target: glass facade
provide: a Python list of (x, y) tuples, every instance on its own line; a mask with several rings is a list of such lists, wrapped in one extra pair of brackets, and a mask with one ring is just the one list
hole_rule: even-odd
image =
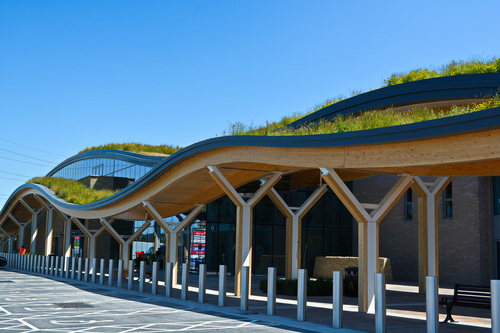
[(444, 192), (444, 218), (449, 219), (453, 218), (453, 200), (452, 183), (450, 183), (446, 188)]
[[(313, 274), (315, 260), (317, 256), (337, 255), (348, 256), (352, 255), (352, 216), (332, 191), (328, 190), (323, 196), (305, 216), (302, 220), (301, 243), (302, 268), (307, 268), (309, 274)], [(286, 233), (286, 219), (266, 195), (254, 208), (253, 212), (252, 263), (253, 274), (267, 274), (267, 266), (277, 267), (278, 275), (284, 275), (285, 267)], [(223, 197), (207, 205), (207, 267), (209, 271), (217, 271), (220, 264), (227, 264), (229, 272), (234, 273), (236, 207), (227, 197)], [(314, 191), (316, 187), (294, 189), (290, 187), (290, 177), (283, 177), (282, 181), (274, 187), (287, 204), (292, 207), (300, 207), (304, 202)], [(251, 183), (236, 190), (245, 193), (254, 193), (259, 187), (258, 183)]]
[(63, 168), (55, 173), (52, 177), (59, 177), (69, 179), (77, 180), (91, 175), (96, 176), (102, 176), (119, 177), (137, 179), (141, 177), (153, 168), (150, 166), (145, 166), (123, 161), (118, 159), (104, 158), (92, 158), (75, 162)]
[(492, 190), (493, 202), (493, 214), (498, 216), (499, 214), (500, 216), (500, 176), (496, 176), (492, 177), (493, 186)]

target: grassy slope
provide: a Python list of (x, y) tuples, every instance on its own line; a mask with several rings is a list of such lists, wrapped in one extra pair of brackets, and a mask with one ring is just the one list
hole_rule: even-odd
[[(413, 70), (407, 73), (397, 73), (384, 80), (384, 87), (403, 83), (431, 78), (466, 74), (483, 73), (500, 72), (500, 58), (496, 58), (488, 60), (471, 59), (467, 61), (453, 61), (439, 68), (424, 68)], [(311, 111), (303, 114), (297, 113), (290, 116), (285, 116), (279, 121), (270, 123), (266, 121), (266, 125), (260, 126), (246, 125), (242, 123), (238, 122), (231, 124), (228, 129), (224, 131), (224, 135), (302, 135), (322, 133), (343, 132), (356, 129), (350, 129), (348, 124), (344, 125), (340, 123), (332, 128), (323, 124), (314, 130), (307, 128), (298, 131), (278, 130), (289, 124), (311, 113), (345, 99), (341, 97), (336, 99), (330, 99), (318, 105)], [(430, 114), (430, 118), (424, 117), (419, 121), (419, 117), (414, 117), (413, 122), (434, 119)], [(402, 123), (395, 122), (394, 125), (407, 123), (403, 121)], [(358, 129), (366, 129), (371, 127), (364, 128), (360, 127)], [(354, 92), (355, 95), (360, 92)], [(385, 126), (376, 126), (380, 128)], [(391, 115), (390, 118), (395, 118)]]
[(137, 153), (155, 153), (167, 155), (171, 155), (182, 148), (178, 146), (162, 145), (154, 145), (156, 146), (151, 145), (136, 143), (110, 143), (102, 145), (88, 148), (87, 148), (80, 152), (79, 153), (96, 150), (109, 149), (113, 149), (127, 151)]
[(116, 193), (118, 191), (102, 190), (97, 190), (88, 188), (78, 181), (55, 177), (35, 177), (26, 183), (30, 183), (43, 185), (51, 189), (60, 198), (70, 203), (81, 204), (85, 204), (94, 202), (108, 197)]

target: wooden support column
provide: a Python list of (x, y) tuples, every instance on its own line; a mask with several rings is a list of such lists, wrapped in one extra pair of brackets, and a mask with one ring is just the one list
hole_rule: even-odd
[(158, 223), (155, 222), (154, 227), (154, 252), (158, 251), (160, 249), (161, 245), (161, 228)]
[(106, 219), (100, 217), (100, 221), (102, 225), (120, 245), (120, 259), (123, 260), (124, 266), (124, 270), (128, 268), (129, 256), (129, 249), (132, 242), (138, 237), (151, 225), (151, 221), (145, 221), (143, 225), (132, 235), (126, 240), (116, 232), (116, 231)]
[(71, 238), (72, 222), (72, 218), (68, 216), (67, 216), (65, 220), (64, 229), (64, 257), (71, 257)]
[[(166, 249), (166, 262), (173, 264), (172, 278), (174, 285), (177, 285), (178, 257), (178, 236), (181, 231), (195, 219), (198, 214), (202, 211), (204, 205), (196, 205), (194, 209), (181, 221), (178, 223), (169, 223), (165, 222), (162, 216), (155, 209), (150, 202), (144, 201), (143, 204), (144, 209), (152, 216), (157, 224), (166, 232), (168, 239), (168, 243)], [(172, 228), (173, 225), (176, 228)]]
[(53, 233), (53, 228), (52, 224), (53, 220), (53, 209), (49, 204), (45, 203), (43, 199), (39, 198), (38, 195), (34, 195), (35, 199), (45, 208), (47, 212), (46, 221), (46, 230), (45, 251), (45, 256), (47, 256), (51, 253), (52, 249)]
[(452, 177), (438, 177), (432, 182), (425, 182), (419, 177), (415, 177), (415, 182), (412, 187), (418, 197), (418, 211), (419, 233), (419, 293), (425, 293), (425, 278), (427, 275), (432, 276), (439, 276), (438, 249), (438, 217), (437, 202), (439, 197), (446, 187), (452, 181)]
[(19, 244), (23, 246), (24, 246), (24, 239), (25, 227), (30, 223), (20, 223), (12, 214), (8, 214), (8, 217), (18, 226), (19, 230), (18, 235), (19, 233)]
[[(375, 309), (374, 294), (375, 273), (379, 270), (378, 258), (379, 244), (378, 226), (381, 221), (411, 185), (413, 177), (409, 176), (402, 176), (378, 204), (361, 204), (334, 170), (330, 168), (320, 168), (323, 178), (354, 217), (358, 223), (358, 253), (359, 257), (358, 266), (358, 312), (365, 312), (374, 313)], [(367, 210), (372, 210), (369, 214)]]
[(307, 213), (324, 194), (327, 190), (327, 185), (320, 185), (314, 192), (300, 207), (289, 207), (274, 188), (270, 190), (267, 194), (280, 211), (286, 218), (286, 250), (285, 273), (287, 279), (298, 279), (298, 270), (301, 264), (301, 233), (302, 219)]
[[(222, 188), (225, 193), (237, 207), (236, 235), (235, 268), (235, 295), (240, 296), (241, 266), (248, 266), (250, 274), (249, 281), (249, 286), (251, 285), (252, 243), (252, 219), (253, 207), (261, 200), (263, 196), (267, 194), (281, 178), (281, 173), (274, 173), (255, 193), (253, 197), (247, 201), (243, 200), (233, 187), (222, 174), (216, 166), (208, 166), (210, 174), (216, 183)], [(251, 293), (251, 288), (249, 287), (249, 294)]]
[(31, 225), (31, 238), (29, 246), (30, 246), (30, 249), (29, 249), (31, 253), (35, 253), (36, 251), (36, 239), (38, 232), (38, 214), (39, 210), (35, 210), (30, 207), (23, 199), (20, 199), (21, 204), (32, 214)]

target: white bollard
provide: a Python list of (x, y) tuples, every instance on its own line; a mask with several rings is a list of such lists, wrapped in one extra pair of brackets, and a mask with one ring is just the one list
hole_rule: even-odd
[(55, 266), (54, 270), (54, 274), (53, 275), (57, 277), (59, 274), (59, 257), (54, 257)]
[(377, 333), (385, 333), (387, 328), (386, 327), (386, 300), (385, 279), (385, 275), (382, 273), (376, 273), (375, 276), (375, 327)]
[(112, 259), (109, 260), (108, 277), (108, 286), (113, 286), (114, 272), (114, 260)]
[(243, 311), (248, 311), (249, 304), (249, 281), (250, 273), (249, 266), (242, 266), (241, 271), (241, 278), (240, 309)]
[(118, 288), (122, 288), (123, 274), (123, 260), (119, 260), (118, 262), (117, 287)]
[(50, 264), (49, 273), (52, 277), (53, 276), (55, 272), (54, 271), (54, 266), (55, 258), (54, 256), (50, 256)]
[(77, 280), (80, 281), (81, 281), (82, 269), (82, 259), (80, 256), (78, 259), (78, 263)]
[(500, 333), (500, 280), (491, 280), (490, 284), (491, 290), (491, 319), (492, 333)]
[(65, 257), (65, 264), (64, 268), (65, 272), (65, 276), (68, 280), (69, 277), (70, 269), (69, 265), (70, 261), (71, 258), (69, 257)]
[(272, 316), (276, 315), (276, 280), (277, 276), (275, 267), (268, 267), (267, 293), (267, 315)]
[(220, 265), (219, 268), (219, 287), (218, 306), (222, 307), (226, 306), (226, 302), (227, 284), (227, 265)]
[(88, 282), (89, 265), (89, 258), (85, 258), (85, 262), (84, 267), (85, 271), (84, 272), (84, 282)]
[(198, 286), (199, 290), (198, 297), (198, 303), (205, 303), (206, 299), (206, 265), (204, 264), (200, 264), (199, 267), (199, 282)]
[(152, 265), (152, 293), (153, 295), (157, 295), (158, 283), (158, 264), (155, 260)]
[(76, 263), (76, 258), (74, 257), (72, 257), (71, 264), (71, 279), (73, 280), (75, 279)]
[(97, 260), (96, 258), (92, 258), (92, 269), (91, 267), (92, 272), (92, 276), (91, 281), (92, 283), (96, 283), (97, 267)]
[(339, 329), (343, 327), (343, 271), (334, 271), (333, 274), (333, 328)]
[(307, 305), (307, 269), (299, 269), (298, 273), (298, 277), (297, 300), (297, 321), (306, 321), (307, 315), (306, 317)]
[(99, 283), (100, 285), (104, 285), (105, 271), (105, 259), (101, 259), (100, 262), (100, 276)]
[(173, 263), (169, 262), (170, 263), (166, 263), (165, 268), (165, 288), (166, 286), (165, 292), (165, 296), (168, 297), (172, 297), (172, 288), (173, 280), (172, 282), (173, 276)]
[(188, 265), (187, 263), (183, 263), (182, 266), (182, 278), (181, 295), (181, 299), (183, 300), (187, 300), (188, 298), (188, 293), (189, 285), (188, 287), (189, 281), (189, 276)]
[(65, 257), (61, 257), (60, 260), (60, 275), (59, 275), (61, 278), (64, 277), (64, 267)]
[(133, 289), (134, 274), (133, 269), (133, 260), (129, 260), (128, 271), (128, 289), (131, 290)]
[(438, 332), (439, 324), (439, 319), (438, 296), (438, 276), (426, 276), (426, 314), (427, 332)]
[(144, 292), (145, 280), (145, 263), (144, 261), (140, 261), (140, 265), (139, 280), (139, 292)]
[(39, 272), (40, 274), (44, 274), (45, 268), (45, 262), (46, 258), (45, 256), (41, 256), (41, 263), (39, 268)]

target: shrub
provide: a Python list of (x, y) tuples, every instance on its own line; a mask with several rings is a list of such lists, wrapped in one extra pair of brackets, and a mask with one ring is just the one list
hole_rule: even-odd
[(97, 150), (110, 149), (120, 150), (138, 153), (157, 153), (161, 154), (170, 155), (181, 149), (182, 148), (178, 146), (164, 145), (152, 145), (136, 143), (111, 143), (87, 148), (78, 153)]
[(413, 70), (407, 73), (399, 73), (391, 75), (390, 77), (384, 80), (384, 86), (390, 86), (403, 83), (438, 77), (450, 76), (464, 74), (491, 73), (500, 72), (500, 58), (487, 60), (484, 60), (476, 58), (472, 58), (465, 61), (453, 61), (436, 69), (430, 69), (426, 68)]

